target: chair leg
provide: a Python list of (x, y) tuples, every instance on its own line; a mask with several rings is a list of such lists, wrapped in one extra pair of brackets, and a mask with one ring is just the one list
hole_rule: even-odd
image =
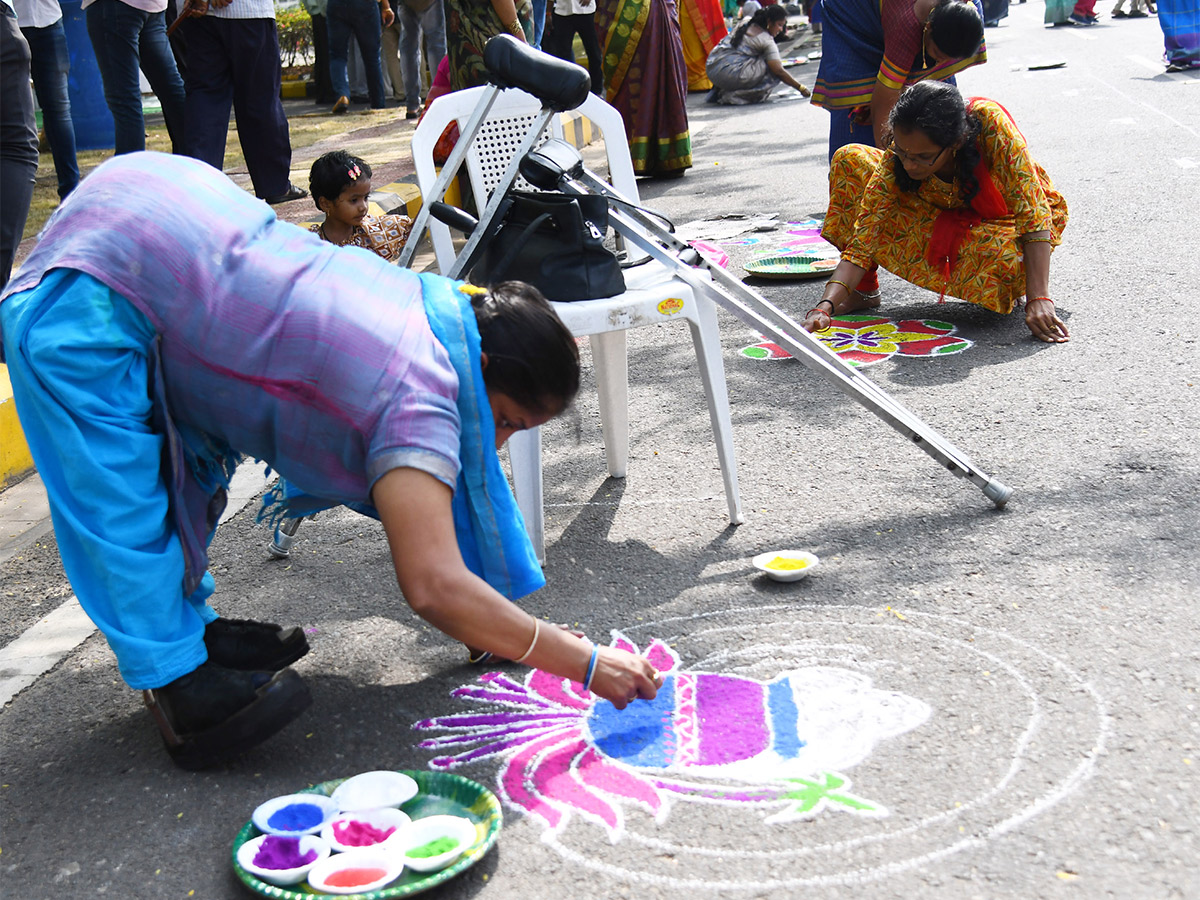
[(629, 451), (628, 386), (626, 331), (621, 330), (589, 335), (596, 375), (602, 430), (609, 476), (621, 478), (626, 477)]
[(707, 400), (724, 483), (724, 488), (731, 522), (738, 525), (744, 522), (739, 490), (728, 397), (721, 352), (720, 337), (715, 305), (704, 297), (696, 296), (696, 316), (688, 320)]
[(540, 428), (534, 428), (526, 431), (514, 433), (508, 440), (509, 454), (513, 478), (515, 499), (525, 521), (526, 530), (540, 564), (545, 562), (543, 492)]

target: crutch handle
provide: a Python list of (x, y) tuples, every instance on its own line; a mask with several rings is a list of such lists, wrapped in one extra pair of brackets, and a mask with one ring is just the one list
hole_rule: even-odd
[(510, 35), (502, 34), (488, 39), (484, 51), (484, 63), (489, 73), (489, 82), (501, 88), (518, 88), (538, 98), (544, 106), (558, 112), (572, 110), (580, 106), (586, 100), (591, 87), (590, 75), (586, 69), (538, 50)]
[(435, 201), (430, 204), (430, 214), (439, 221), (448, 226), (456, 229), (467, 235), (471, 234), (478, 225), (478, 221), (475, 217), (463, 210), (441, 201)]

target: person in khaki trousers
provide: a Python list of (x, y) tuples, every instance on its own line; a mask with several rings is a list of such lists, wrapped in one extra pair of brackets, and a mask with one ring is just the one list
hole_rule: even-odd
[(398, 103), (406, 100), (405, 82), (402, 71), (399, 56), (399, 51), (402, 29), (398, 14), (394, 21), (383, 29), (381, 37), (381, 55), (385, 78), (390, 85), (392, 99)]

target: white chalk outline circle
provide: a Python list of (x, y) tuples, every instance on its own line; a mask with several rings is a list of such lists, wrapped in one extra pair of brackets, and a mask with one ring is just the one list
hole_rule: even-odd
[[(1085, 693), (1093, 704), (1097, 727), (1093, 742), (1075, 767), (1016, 811), (976, 833), (966, 835), (951, 844), (910, 857), (845, 871), (771, 880), (746, 881), (677, 877), (625, 868), (564, 845), (564, 834), (546, 828), (541, 840), (563, 858), (621, 881), (706, 891), (760, 891), (811, 886), (849, 885), (881, 880), (983, 844), (1022, 825), (1070, 795), (1092, 776), (1098, 758), (1105, 753), (1111, 724), (1107, 704), (1095, 688), (1061, 660), (1033, 644), (998, 630), (974, 625), (951, 616), (893, 608), (885, 613), (891, 621), (824, 621), (816, 624), (808, 616), (814, 613), (852, 612), (877, 617), (878, 609), (851, 605), (826, 605), (806, 609), (801, 627), (881, 628), (928, 636), (953, 644), (987, 661), (991, 668), (1004, 671), (1023, 688), (1030, 702), (1029, 722), (1015, 742), (1016, 749), (1004, 776), (978, 796), (898, 829), (824, 844), (808, 844), (795, 848), (760, 850), (733, 850), (688, 846), (653, 836), (633, 833), (628, 819), (623, 839), (661, 854), (736, 859), (769, 859), (781, 862), (817, 855), (829, 858), (843, 857), (855, 848), (911, 836), (927, 828), (983, 807), (1010, 786), (1025, 766), (1023, 758), (1042, 723), (1042, 703), (1035, 688), (1014, 663), (960, 639), (917, 624), (923, 621), (951, 624), (958, 629), (969, 629), (974, 639), (982, 636), (1007, 642), (1046, 662), (1058, 675), (1066, 678), (1072, 691)], [(712, 611), (625, 626), (622, 631), (634, 639), (640, 631), (671, 644), (698, 636), (735, 632), (744, 637), (748, 629), (777, 627), (786, 623), (747, 621), (756, 614), (784, 612), (789, 629), (797, 628), (799, 612), (794, 605), (769, 605)], [(743, 617), (738, 623), (700, 630), (692, 627), (676, 637), (667, 637), (662, 628), (732, 615)], [(730, 653), (719, 653), (699, 661), (689, 661), (685, 668), (710, 671), (724, 670), (717, 664)]]

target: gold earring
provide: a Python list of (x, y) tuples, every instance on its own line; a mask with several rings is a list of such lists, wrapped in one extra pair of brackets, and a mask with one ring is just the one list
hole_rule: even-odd
[(926, 41), (929, 29), (928, 18), (924, 24), (921, 41), (922, 61), (922, 69), (928, 69), (928, 64), (926, 56)]

